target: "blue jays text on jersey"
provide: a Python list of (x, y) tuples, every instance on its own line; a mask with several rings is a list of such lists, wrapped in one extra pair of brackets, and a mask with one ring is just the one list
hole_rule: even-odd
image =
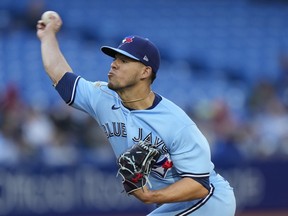
[[(106, 135), (106, 136), (108, 139), (115, 136), (118, 137), (127, 137), (127, 132), (125, 123), (121, 122), (112, 122), (110, 123), (108, 122), (101, 125), (103, 130)], [(142, 141), (146, 141), (157, 147), (161, 150), (162, 153), (165, 152), (167, 153), (167, 148), (165, 147), (164, 142), (161, 138), (156, 136), (154, 140), (153, 137), (152, 132), (146, 135), (143, 134), (143, 128), (138, 128), (138, 132), (136, 137), (135, 135), (132, 139), (134, 143), (137, 143), (142, 140)]]
[(108, 139), (111, 137), (115, 136), (118, 137), (127, 137), (127, 133), (125, 123), (121, 122), (112, 122), (112, 125), (107, 122), (108, 123), (102, 124), (102, 128)]

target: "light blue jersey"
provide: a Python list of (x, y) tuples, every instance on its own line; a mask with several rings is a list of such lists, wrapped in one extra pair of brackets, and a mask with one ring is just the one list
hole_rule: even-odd
[[(233, 191), (228, 182), (219, 175), (215, 173), (213, 164), (211, 161), (210, 149), (207, 141), (196, 125), (184, 111), (172, 102), (162, 96), (156, 94), (156, 99), (152, 107), (145, 110), (130, 110), (123, 106), (116, 92), (110, 90), (105, 82), (90, 82), (71, 73), (66, 73), (56, 88), (62, 97), (68, 104), (89, 114), (95, 119), (102, 128), (113, 148), (116, 157), (141, 140), (149, 142), (158, 147), (162, 154), (152, 171), (149, 177), (152, 190), (161, 189), (176, 182), (184, 177), (189, 177), (194, 179), (201, 178), (205, 178), (209, 179), (209, 194), (203, 199), (186, 202), (163, 204), (148, 215), (155, 216), (189, 215), (214, 216), (233, 216), (235, 211), (235, 201)], [(216, 209), (221, 210), (218, 214)]]

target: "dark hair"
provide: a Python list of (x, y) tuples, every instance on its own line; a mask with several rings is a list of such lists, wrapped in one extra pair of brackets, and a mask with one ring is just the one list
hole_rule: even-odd
[(156, 78), (156, 73), (152, 72), (151, 75), (151, 85), (153, 83)]

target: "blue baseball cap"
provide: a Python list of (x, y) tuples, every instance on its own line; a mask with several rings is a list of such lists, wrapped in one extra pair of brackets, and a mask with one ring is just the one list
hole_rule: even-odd
[(144, 38), (139, 36), (128, 36), (123, 39), (121, 44), (116, 48), (115, 48), (108, 46), (103, 46), (101, 47), (101, 51), (107, 55), (112, 57), (114, 58), (117, 53), (124, 55), (135, 60), (139, 61), (145, 65), (151, 67), (153, 72), (157, 73), (158, 70), (160, 65), (160, 54), (158, 49), (148, 38)]

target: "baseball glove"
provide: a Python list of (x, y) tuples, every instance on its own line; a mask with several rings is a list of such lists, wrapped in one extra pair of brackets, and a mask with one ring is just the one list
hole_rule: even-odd
[(152, 168), (159, 158), (160, 154), (159, 150), (155, 147), (143, 141), (141, 141), (134, 145), (129, 149), (125, 152), (119, 156), (118, 161), (119, 168), (118, 172), (123, 178), (122, 182), (125, 190), (127, 194), (129, 194), (138, 189), (143, 188), (147, 184), (149, 175)]

